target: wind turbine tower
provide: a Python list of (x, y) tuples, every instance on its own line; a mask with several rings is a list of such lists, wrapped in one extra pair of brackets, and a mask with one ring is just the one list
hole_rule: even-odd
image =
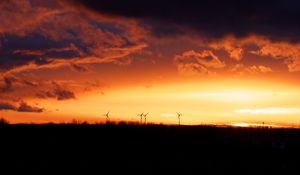
[(140, 117), (140, 124), (142, 125), (143, 124), (143, 120), (144, 112), (140, 114), (136, 114)]
[(178, 120), (178, 124), (180, 127), (181, 122), (180, 124), (181, 120), (181, 117), (183, 114), (177, 112)]
[(145, 114), (143, 115), (144, 117), (144, 123), (147, 124), (147, 115), (150, 113)]
[(109, 119), (109, 115), (110, 111), (109, 111), (105, 114), (104, 115), (106, 118), (106, 123), (108, 123), (110, 118)]

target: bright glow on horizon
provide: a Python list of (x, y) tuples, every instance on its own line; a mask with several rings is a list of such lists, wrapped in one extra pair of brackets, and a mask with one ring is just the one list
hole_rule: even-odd
[(229, 124), (230, 126), (241, 127), (248, 127), (251, 125), (247, 123), (232, 123), (234, 124)]
[(231, 123), (233, 124), (229, 124), (229, 126), (240, 127), (278, 127), (276, 128), (280, 127), (284, 127), (282, 126), (272, 124), (258, 123)]
[(283, 114), (300, 114), (300, 108), (266, 108), (264, 109), (241, 109), (234, 111), (237, 113), (242, 113), (255, 114), (253, 115), (260, 114), (276, 114), (274, 115)]

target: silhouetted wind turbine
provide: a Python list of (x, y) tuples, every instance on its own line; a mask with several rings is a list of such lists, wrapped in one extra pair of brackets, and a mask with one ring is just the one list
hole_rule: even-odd
[(139, 116), (140, 116), (140, 121), (142, 126), (143, 115), (144, 117), (144, 112), (140, 114), (136, 114)]
[(106, 121), (108, 124), (109, 120), (109, 115), (110, 111), (109, 111), (105, 114), (103, 115), (106, 117)]
[(180, 127), (180, 121), (181, 117), (183, 114), (176, 112), (178, 117), (178, 124)]
[(144, 122), (146, 125), (147, 121), (147, 115), (150, 113), (145, 114), (143, 115), (144, 117)]

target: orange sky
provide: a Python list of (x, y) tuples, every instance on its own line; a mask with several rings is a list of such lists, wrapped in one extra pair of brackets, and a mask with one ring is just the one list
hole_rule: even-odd
[(66, 122), (75, 119), (83, 121), (98, 122), (104, 121), (105, 117), (103, 114), (109, 111), (111, 120), (139, 121), (138, 113), (149, 112), (148, 122), (177, 124), (177, 119), (176, 112), (180, 112), (184, 114), (182, 121), (183, 124), (221, 124), (245, 122), (259, 123), (296, 124), (300, 122), (298, 115), (300, 112), (299, 100), (300, 95), (299, 86), (289, 83), (279, 83), (275, 81), (267, 80), (231, 78), (227, 79), (223, 78), (221, 79), (216, 78), (212, 79), (204, 79), (196, 81), (181, 81), (162, 83), (147, 86), (137, 85), (124, 87), (124, 86), (106, 89), (104, 94), (96, 90), (79, 93), (75, 100), (60, 101), (54, 100), (33, 98), (28, 100), (31, 104), (36, 103), (46, 109), (43, 113), (20, 113), (12, 111), (3, 111), (1, 116), (9, 116), (10, 122)]
[[(178, 28), (186, 32), (173, 35), (155, 35), (151, 27), (158, 24), (147, 23), (139, 19), (103, 14), (72, 4), (56, 1), (46, 3), (36, 0), (36, 4), (25, 0), (21, 2), (16, 0), (0, 3), (0, 10), (7, 16), (11, 16), (14, 20), (3, 18), (0, 14), (0, 18), (3, 22), (0, 26), (0, 56), (2, 60), (0, 64), (0, 116), (14, 123), (29, 123), (68, 122), (74, 119), (91, 122), (105, 122), (105, 112), (110, 111), (110, 120), (121, 121), (139, 121), (138, 113), (149, 112), (148, 122), (172, 124), (177, 124), (177, 112), (183, 113), (182, 124), (225, 124), (249, 122), (253, 123), (300, 124), (300, 84), (299, 80), (300, 62), (300, 44), (287, 40), (274, 40), (268, 36), (254, 32), (244, 36), (238, 37), (231, 33), (218, 37), (210, 37), (200, 32), (198, 33), (189, 28)], [(25, 10), (18, 12), (13, 12), (9, 7), (15, 7)]]

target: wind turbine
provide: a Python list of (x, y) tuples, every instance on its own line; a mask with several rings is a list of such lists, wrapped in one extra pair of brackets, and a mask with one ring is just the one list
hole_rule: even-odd
[(144, 114), (144, 112), (140, 114), (137, 114), (137, 116), (140, 116), (140, 122), (142, 126), (142, 124)]
[(178, 124), (180, 127), (180, 121), (181, 117), (183, 114), (176, 112), (178, 117)]
[(109, 115), (110, 111), (109, 111), (105, 114), (104, 115), (106, 118), (106, 123), (110, 122), (109, 121)]
[(146, 125), (147, 121), (147, 115), (150, 113), (145, 114), (143, 115), (144, 117), (144, 122)]

